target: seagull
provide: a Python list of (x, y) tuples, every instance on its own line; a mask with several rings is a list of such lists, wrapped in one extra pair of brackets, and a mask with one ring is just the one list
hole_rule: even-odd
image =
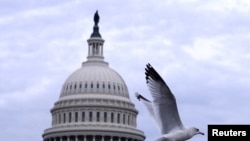
[(155, 141), (185, 141), (192, 138), (195, 135), (199, 134), (204, 135), (204, 133), (200, 131), (199, 130), (199, 129), (195, 127), (187, 128), (183, 125), (178, 112), (175, 96), (174, 96), (169, 88), (166, 84), (165, 82), (155, 69), (148, 63), (145, 68), (146, 82), (152, 97), (152, 101), (149, 100), (141, 95), (142, 94), (136, 93), (136, 95), (137, 99), (143, 103), (145, 105), (151, 116), (155, 121), (157, 126), (158, 126), (162, 136), (157, 138)]

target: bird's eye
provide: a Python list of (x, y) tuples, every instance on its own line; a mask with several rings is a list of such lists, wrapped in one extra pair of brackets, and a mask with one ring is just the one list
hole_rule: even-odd
[(198, 131), (200, 130), (196, 128), (197, 133)]

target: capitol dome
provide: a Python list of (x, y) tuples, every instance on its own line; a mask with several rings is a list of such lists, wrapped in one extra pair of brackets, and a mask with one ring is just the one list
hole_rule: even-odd
[(80, 68), (75, 71), (67, 78), (62, 87), (60, 96), (51, 110), (52, 118), (52, 127), (44, 130), (43, 137), (43, 141), (144, 141), (145, 137), (143, 132), (137, 128), (136, 120), (138, 112), (135, 108), (135, 105), (131, 102), (127, 86), (124, 80), (116, 71), (109, 67), (108, 63), (104, 61), (103, 48), (104, 41), (101, 36), (98, 25), (99, 19), (98, 13), (96, 12), (94, 19), (95, 24), (90, 39), (87, 40), (88, 44), (88, 53), (87, 60), (83, 62)]
[(114, 70), (109, 67), (107, 63), (103, 62), (91, 62), (87, 61), (82, 64), (82, 67), (77, 70), (68, 77), (63, 86), (60, 97), (66, 97), (72, 95), (96, 94), (111, 95), (129, 98), (129, 94), (125, 82), (121, 76)]

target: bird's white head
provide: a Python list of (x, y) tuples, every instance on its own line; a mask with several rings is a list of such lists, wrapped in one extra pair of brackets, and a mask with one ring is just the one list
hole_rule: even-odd
[(199, 129), (195, 127), (192, 127), (188, 129), (189, 131), (189, 133), (191, 137), (198, 134), (204, 135), (204, 133), (199, 130)]

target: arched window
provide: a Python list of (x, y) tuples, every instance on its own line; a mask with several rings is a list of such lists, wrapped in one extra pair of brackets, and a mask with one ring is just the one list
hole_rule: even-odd
[(85, 88), (87, 88), (87, 81), (85, 84)]
[(126, 117), (124, 113), (123, 116), (123, 124), (125, 124)]
[(66, 123), (66, 113), (64, 113), (63, 116), (63, 123)]
[(114, 120), (114, 113), (111, 113), (111, 121), (113, 124)]
[(75, 112), (75, 122), (78, 122), (78, 112)]
[(93, 88), (93, 83), (91, 83), (91, 88)]
[(117, 116), (117, 123), (120, 123), (120, 113), (118, 113)]
[(71, 122), (72, 116), (71, 112), (69, 112), (69, 122)]
[(97, 112), (96, 115), (96, 119), (98, 123), (100, 120), (100, 112)]
[(104, 122), (107, 122), (107, 112), (104, 112)]
[(92, 122), (93, 120), (93, 116), (91, 110), (89, 113), (89, 121)]
[(59, 114), (59, 125), (61, 122), (61, 114)]
[(82, 122), (86, 121), (85, 120), (85, 112), (83, 110), (82, 115)]
[(97, 88), (99, 88), (99, 83), (97, 83)]

